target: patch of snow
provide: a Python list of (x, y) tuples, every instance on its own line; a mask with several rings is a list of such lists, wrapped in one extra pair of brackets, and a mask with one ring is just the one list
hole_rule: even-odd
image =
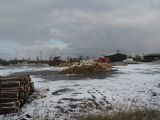
[[(46, 96), (38, 99), (34, 99), (30, 104), (25, 104), (22, 108), (21, 114), (26, 113), (32, 115), (36, 111), (40, 115), (49, 112), (53, 117), (58, 111), (59, 115), (56, 120), (60, 120), (66, 117), (68, 117), (68, 113), (63, 113), (65, 109), (69, 110), (72, 108), (68, 107), (72, 104), (80, 104), (88, 99), (93, 99), (93, 98), (97, 101), (101, 101), (105, 98), (108, 103), (112, 105), (113, 109), (121, 109), (122, 106), (126, 105), (128, 107), (134, 103), (139, 106), (143, 106), (150, 105), (157, 108), (160, 108), (160, 89), (158, 86), (160, 83), (160, 65), (146, 64), (133, 64), (126, 66), (116, 66), (113, 68), (118, 70), (118, 74), (115, 74), (111, 77), (107, 77), (104, 79), (98, 79), (76, 80), (63, 80), (51, 81), (40, 78), (36, 76), (31, 76), (35, 84), (36, 91), (41, 91), (39, 92)], [(58, 90), (63, 89), (67, 89), (65, 88), (73, 90), (68, 92), (63, 92), (58, 95), (53, 95), (52, 93)], [(69, 114), (75, 113), (79, 113), (80, 108), (76, 108), (74, 112), (69, 112)], [(46, 69), (55, 70), (55, 68), (39, 68), (38, 70), (42, 70)], [(63, 108), (63, 112), (58, 110), (62, 110), (56, 106), (60, 106), (60, 108)], [(97, 112), (97, 111), (92, 109), (92, 112)], [(10, 116), (9, 116), (6, 118), (15, 118)], [(77, 100), (83, 99), (81, 102)], [(156, 93), (155, 96), (153, 96), (153, 93)], [(33, 68), (31, 69), (37, 70), (37, 69)], [(17, 71), (22, 71), (18, 69)], [(68, 100), (72, 99), (73, 101)]]
[(62, 68), (57, 67), (39, 67), (25, 66), (18, 67), (14, 66), (10, 67), (5, 67), (5, 68), (0, 70), (0, 76), (6, 76), (13, 73), (24, 72), (40, 71), (44, 71), (46, 70), (53, 71), (59, 71), (65, 68), (61, 67)]

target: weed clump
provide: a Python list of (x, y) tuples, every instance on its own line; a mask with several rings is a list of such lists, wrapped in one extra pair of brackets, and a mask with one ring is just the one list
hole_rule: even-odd
[(103, 113), (105, 114), (91, 115), (93, 114), (89, 115), (88, 115), (79, 119), (80, 120), (160, 120), (160, 111), (156, 110), (148, 109), (144, 109), (146, 110), (132, 110), (120, 112), (118, 112), (110, 114), (106, 113), (107, 114)]

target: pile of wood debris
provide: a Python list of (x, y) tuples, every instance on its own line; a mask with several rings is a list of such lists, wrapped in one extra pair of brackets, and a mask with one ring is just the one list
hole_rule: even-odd
[(86, 64), (86, 62), (84, 65), (84, 63), (77, 65), (73, 65), (68, 68), (67, 68), (62, 71), (60, 71), (60, 74), (78, 74), (91, 73), (106, 72), (112, 71), (112, 66), (110, 64), (104, 63), (99, 63), (93, 62), (95, 63), (90, 63)]

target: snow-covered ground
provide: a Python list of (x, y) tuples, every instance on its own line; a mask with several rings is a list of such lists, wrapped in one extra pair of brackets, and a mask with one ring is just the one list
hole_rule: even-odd
[(8, 67), (0, 66), (0, 76), (5, 76), (15, 73), (23, 72), (27, 72), (42, 71), (48, 70), (51, 71), (58, 71), (64, 68), (53, 67), (45, 66), (46, 65), (42, 66), (37, 66), (39, 65), (35, 66), (8, 66), (10, 67), (6, 66)]
[[(60, 120), (64, 118), (68, 118), (74, 116), (78, 117), (81, 113), (92, 112), (90, 113), (96, 112), (109, 111), (125, 109), (131, 106), (134, 107), (138, 106), (141, 107), (149, 105), (156, 108), (160, 108), (160, 65), (156, 64), (132, 64), (134, 65), (122, 66), (117, 66), (113, 69), (118, 69), (117, 74), (113, 74), (112, 76), (109, 76), (104, 79), (95, 79), (69, 80), (62, 80), (52, 81), (40, 78), (37, 75), (31, 76), (33, 81), (35, 82), (35, 87), (36, 91), (30, 98), (27, 103), (23, 106), (21, 112), (16, 115), (11, 115), (2, 119), (7, 120), (11, 118), (15, 119), (18, 115), (25, 114), (33, 115), (37, 117), (42, 117), (45, 115), (53, 116), (56, 120)], [(0, 71), (0, 75), (7, 75), (16, 71), (16, 72), (28, 70), (37, 70), (37, 69), (33, 68), (29, 68), (18, 69), (14, 68), (14, 70), (8, 69)], [(57, 68), (47, 67), (45, 68), (37, 68), (40, 70), (60, 70)], [(3, 116), (0, 116), (1, 120)]]
[(4, 67), (5, 66), (1, 66), (0, 64), (0, 69), (3, 69)]

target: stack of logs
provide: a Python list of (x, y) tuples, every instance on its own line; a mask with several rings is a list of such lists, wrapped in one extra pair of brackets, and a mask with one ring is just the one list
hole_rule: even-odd
[(88, 64), (84, 63), (83, 65), (83, 63), (79, 65), (74, 65), (66, 69), (63, 69), (65, 70), (58, 72), (61, 74), (78, 74), (91, 73), (106, 72), (112, 71), (112, 66), (110, 64), (104, 63), (98, 63), (94, 62), (96, 63), (90, 63)]
[(73, 65), (73, 63), (69, 62), (64, 62), (66, 63), (62, 63), (58, 66), (61, 67), (69, 67)]
[(14, 113), (18, 112), (20, 108), (25, 102), (29, 96), (33, 93), (34, 89), (34, 84), (31, 80), (30, 76), (24, 76), (20, 77), (0, 77), (0, 114), (5, 114)]

